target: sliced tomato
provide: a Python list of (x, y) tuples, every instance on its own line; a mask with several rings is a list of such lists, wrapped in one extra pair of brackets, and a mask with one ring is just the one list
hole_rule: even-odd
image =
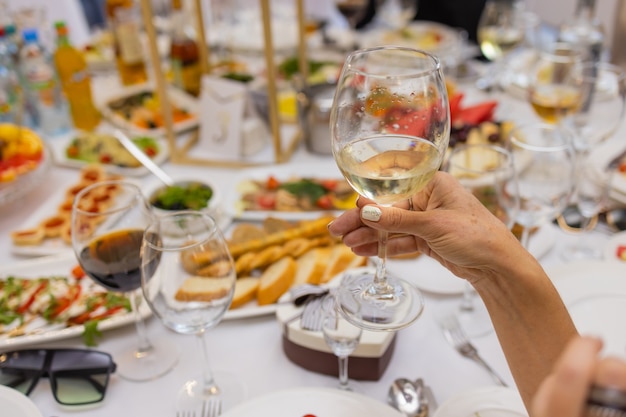
[(275, 194), (271, 193), (264, 193), (266, 194), (262, 194), (258, 195), (256, 201), (257, 205), (263, 209), (270, 210), (274, 209), (276, 205), (276, 198)]
[(101, 156), (100, 154), (99, 161), (101, 163), (107, 164), (111, 163), (112, 159), (110, 155), (106, 154), (102, 154)]
[(626, 245), (619, 245), (616, 250), (616, 256), (621, 260), (626, 261)]
[(67, 293), (64, 297), (56, 298), (54, 302), (53, 308), (47, 314), (48, 319), (53, 319), (57, 317), (66, 310), (77, 300), (80, 295), (82, 291), (82, 287), (79, 285), (74, 285), (69, 288)]
[(387, 129), (391, 132), (399, 134), (424, 137), (430, 125), (432, 117), (432, 108), (413, 109), (391, 109), (386, 118)]
[(324, 180), (320, 180), (320, 184), (326, 189), (330, 191), (334, 191), (336, 188), (339, 182), (337, 179), (322, 179)]
[(324, 195), (317, 200), (316, 203), (317, 206), (325, 210), (332, 209), (333, 207), (333, 203), (332, 198), (328, 195)]
[(493, 115), (494, 111), (498, 103), (494, 100), (484, 102), (471, 106), (463, 108), (459, 110), (457, 119), (467, 124), (476, 125), (488, 121), (493, 120)]
[(152, 157), (156, 156), (157, 152), (157, 151), (154, 147), (148, 146), (143, 150), (146, 155), (152, 158)]
[(18, 307), (16, 311), (20, 314), (24, 314), (30, 307), (34, 302), (39, 294), (40, 293), (47, 287), (48, 283), (47, 281), (42, 281), (44, 282), (39, 283), (37, 287), (31, 294), (27, 300)]
[(71, 276), (78, 280), (79, 280), (85, 277), (86, 274), (85, 273), (83, 269), (80, 265), (76, 265), (71, 271)]
[(461, 102), (465, 94), (458, 92), (452, 95), (449, 99), (450, 111), (450, 119), (454, 121), (458, 116), (459, 112), (461, 108)]

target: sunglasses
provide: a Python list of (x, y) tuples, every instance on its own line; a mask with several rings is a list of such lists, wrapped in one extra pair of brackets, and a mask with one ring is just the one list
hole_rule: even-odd
[(110, 374), (115, 371), (116, 366), (112, 358), (108, 353), (85, 349), (29, 349), (0, 353), (0, 384), (16, 389), (25, 395), (29, 395), (42, 377), (48, 377), (56, 402), (65, 405), (82, 405), (95, 403), (103, 400), (107, 389)]

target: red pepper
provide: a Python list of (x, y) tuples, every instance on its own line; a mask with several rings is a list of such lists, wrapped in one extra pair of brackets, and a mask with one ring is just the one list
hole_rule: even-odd
[(58, 317), (61, 313), (68, 309), (78, 298), (82, 290), (81, 285), (74, 285), (69, 288), (66, 296), (59, 298), (55, 300), (55, 305), (53, 310), (50, 314), (51, 319)]
[(275, 208), (276, 202), (276, 196), (273, 194), (262, 194), (257, 197), (256, 202), (258, 206), (265, 210), (272, 210)]
[(17, 309), (17, 313), (22, 314), (24, 314), (30, 307), (33, 304), (37, 297), (40, 292), (44, 290), (47, 286), (47, 281), (45, 281), (40, 283), (36, 289), (32, 293), (26, 302), (21, 305)]
[(326, 189), (330, 191), (334, 191), (337, 186), (339, 181), (336, 179), (324, 179), (320, 181), (320, 184)]
[(85, 277), (86, 274), (80, 265), (76, 265), (71, 271), (72, 276), (76, 279), (79, 280)]
[(274, 190), (278, 188), (280, 184), (280, 182), (273, 176), (269, 176), (269, 177), (266, 183), (266, 188), (269, 190)]
[(333, 207), (333, 203), (332, 199), (329, 195), (325, 195), (321, 197), (316, 201), (316, 205), (322, 209), (327, 210), (332, 209)]
[(621, 260), (626, 261), (626, 245), (619, 245), (616, 250), (616, 256)]

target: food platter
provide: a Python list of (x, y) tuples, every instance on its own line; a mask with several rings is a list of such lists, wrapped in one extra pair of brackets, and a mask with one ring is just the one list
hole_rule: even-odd
[(3, 183), (0, 182), (0, 206), (13, 202), (32, 191), (36, 187), (42, 183), (52, 164), (52, 150), (48, 145), (44, 144), (42, 160), (37, 167), (33, 170), (20, 176), (11, 182)]
[[(63, 255), (47, 257), (0, 266), (0, 279), (5, 279), (9, 276), (18, 276), (22, 278), (34, 279), (44, 277), (49, 277), (54, 275), (67, 276), (71, 270), (78, 263), (73, 253)], [(84, 325), (77, 325), (69, 327), (63, 324), (40, 326), (23, 336), (9, 337), (0, 334), (0, 349), (13, 348), (19, 346), (27, 345), (80, 336), (84, 330)], [(98, 330), (106, 330), (133, 323), (135, 315), (130, 312), (125, 312), (100, 321), (98, 325)], [(90, 291), (86, 288), (94, 287), (101, 291), (99, 286), (88, 278), (84, 278), (84, 291)], [(146, 303), (142, 303), (139, 308), (143, 317), (149, 316), (150, 311)]]
[[(84, 133), (78, 132), (73, 132), (72, 134), (60, 136), (54, 140), (49, 142), (55, 163), (59, 165), (74, 168), (81, 168), (91, 163), (87, 161), (68, 157), (67, 151), (75, 138), (79, 135), (84, 135)], [(148, 169), (142, 165), (136, 166), (120, 166), (113, 163), (102, 163), (108, 172), (119, 174), (125, 176), (131, 176), (136, 177), (143, 176), (149, 173)], [(152, 139), (156, 144), (158, 149), (155, 155), (151, 158), (153, 162), (159, 165), (166, 161), (169, 156), (169, 148), (167, 142), (162, 137), (153, 137)]]

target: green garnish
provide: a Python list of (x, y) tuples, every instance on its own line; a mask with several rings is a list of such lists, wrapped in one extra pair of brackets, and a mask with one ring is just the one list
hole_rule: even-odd
[(204, 184), (193, 182), (183, 185), (176, 185), (164, 188), (158, 191), (151, 199), (152, 205), (159, 209), (170, 210), (183, 210), (187, 209), (196, 210), (202, 209), (207, 207), (209, 200), (213, 197), (213, 192), (212, 188)]
[(284, 183), (279, 186), (279, 188), (284, 189), (290, 193), (300, 198), (304, 197), (308, 198), (311, 203), (314, 204), (323, 196), (327, 194), (328, 191), (320, 184), (313, 181), (309, 179), (303, 179), (299, 181)]
[(84, 342), (86, 346), (97, 346), (97, 339), (102, 337), (102, 334), (98, 327), (99, 320), (91, 320), (93, 321), (88, 321), (84, 323), (84, 330), (82, 336)]

